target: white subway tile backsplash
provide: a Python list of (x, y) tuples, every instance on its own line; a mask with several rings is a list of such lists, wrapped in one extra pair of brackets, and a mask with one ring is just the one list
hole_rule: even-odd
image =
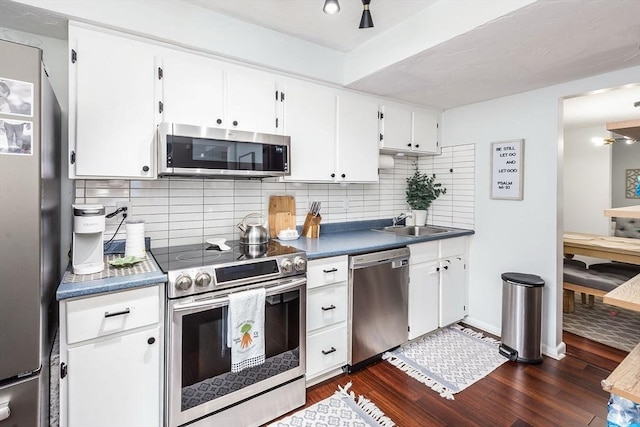
[[(442, 148), (442, 154), (438, 156), (410, 157), (394, 157), (395, 168), (380, 170), (378, 184), (358, 184), (296, 183), (267, 180), (222, 180), (167, 178), (151, 181), (99, 180), (75, 180), (75, 204), (103, 204), (108, 212), (116, 209), (116, 202), (130, 200), (132, 207), (132, 218), (145, 220), (145, 234), (152, 239), (152, 248), (200, 243), (213, 236), (233, 240), (238, 238), (237, 224), (249, 213), (268, 214), (268, 203), (270, 195), (292, 195), (296, 201), (296, 223), (301, 226), (312, 201), (322, 202), (322, 223), (388, 218), (409, 210), (405, 198), (406, 178), (413, 175), (416, 163), (421, 171), (436, 174), (436, 182), (441, 182), (448, 191), (432, 204), (427, 222), (433, 225), (473, 228), (475, 213), (475, 148), (473, 144)], [(119, 223), (118, 217), (106, 221), (105, 240), (111, 238)], [(126, 238), (123, 225), (116, 236), (116, 240)]]

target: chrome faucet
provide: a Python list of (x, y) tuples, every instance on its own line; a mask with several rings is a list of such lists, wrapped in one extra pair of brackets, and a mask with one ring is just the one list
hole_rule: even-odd
[(405, 214), (407, 213), (402, 213), (396, 217), (393, 217), (392, 220), (392, 226), (397, 226), (397, 223), (407, 218), (413, 217), (411, 213)]

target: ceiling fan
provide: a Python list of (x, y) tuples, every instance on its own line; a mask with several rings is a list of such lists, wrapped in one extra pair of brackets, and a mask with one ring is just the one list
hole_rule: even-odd
[[(370, 28), (374, 27), (370, 10), (370, 4), (371, 0), (361, 0), (363, 5), (363, 11), (359, 27), (361, 29), (366, 28)], [(327, 14), (337, 14), (340, 10), (340, 6), (338, 0), (325, 0), (323, 10)]]

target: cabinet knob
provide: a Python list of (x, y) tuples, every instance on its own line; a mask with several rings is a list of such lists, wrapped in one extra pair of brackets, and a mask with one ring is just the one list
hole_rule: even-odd
[(346, 175), (344, 174), (341, 175), (342, 178), (346, 178)]
[(446, 270), (448, 270), (449, 267), (448, 266), (444, 266), (442, 267)]
[(232, 125), (233, 123), (233, 126), (237, 126), (238, 124), (238, 122), (237, 121), (233, 121)]
[(148, 172), (150, 170), (149, 166), (145, 165), (142, 168), (142, 169), (144, 172)]
[(408, 143), (407, 146), (410, 147), (413, 145), (410, 143)]
[(216, 122), (218, 125), (222, 124), (222, 120), (218, 118), (216, 121)]
[(335, 173), (332, 173), (331, 176), (333, 178), (335, 178)]
[(418, 148), (419, 148), (419, 144), (416, 144), (415, 147)]
[(149, 337), (147, 341), (149, 345), (151, 345), (155, 343), (156, 339), (153, 337)]

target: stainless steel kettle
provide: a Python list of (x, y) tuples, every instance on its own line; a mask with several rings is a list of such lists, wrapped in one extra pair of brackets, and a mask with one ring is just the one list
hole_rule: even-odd
[[(267, 243), (269, 239), (269, 235), (264, 214), (258, 213), (253, 213), (244, 217), (242, 221), (237, 226), (240, 230), (240, 235), (239, 242), (242, 244), (255, 245), (259, 245)], [(256, 220), (258, 217), (260, 221)]]

